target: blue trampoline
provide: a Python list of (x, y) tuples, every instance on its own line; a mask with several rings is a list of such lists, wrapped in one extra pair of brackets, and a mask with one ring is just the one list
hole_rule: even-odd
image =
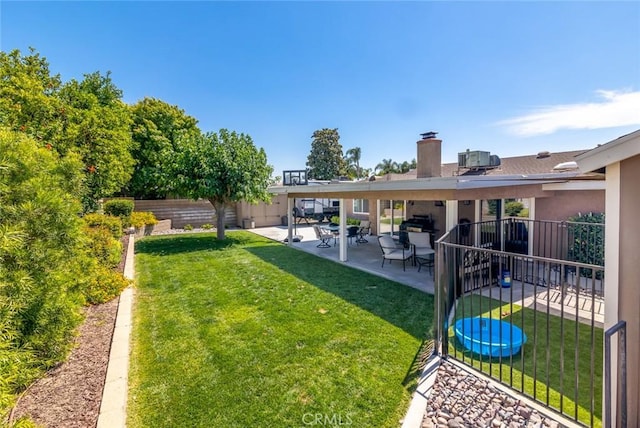
[(480, 317), (464, 318), (456, 321), (454, 328), (456, 337), (466, 349), (478, 354), (494, 358), (499, 357), (507, 357), (519, 353), (527, 338), (523, 331), (518, 327), (512, 324), (496, 319)]

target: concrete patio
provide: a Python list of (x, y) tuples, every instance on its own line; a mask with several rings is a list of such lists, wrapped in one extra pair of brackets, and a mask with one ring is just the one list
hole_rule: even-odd
[[(423, 267), (418, 273), (418, 267), (412, 265), (411, 261), (406, 261), (406, 269), (404, 272), (400, 261), (386, 261), (382, 269), (382, 252), (376, 236), (365, 236), (369, 243), (356, 243), (355, 239), (348, 246), (347, 250), (348, 258), (346, 262), (339, 262), (339, 244), (334, 246), (332, 240), (330, 248), (317, 248), (318, 240), (315, 235), (312, 225), (297, 225), (295, 235), (301, 238), (300, 242), (293, 242), (292, 246), (296, 248), (339, 263), (343, 263), (353, 268), (362, 270), (415, 288), (430, 294), (434, 294), (433, 268)], [(287, 236), (287, 226), (274, 226), (247, 230), (282, 243)]]

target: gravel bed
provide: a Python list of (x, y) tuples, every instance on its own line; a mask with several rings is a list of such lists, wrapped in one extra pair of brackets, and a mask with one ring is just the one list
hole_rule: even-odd
[(520, 400), (496, 388), (492, 384), (449, 362), (443, 361), (438, 370), (432, 392), (429, 397), (423, 421), (422, 428), (445, 428), (466, 427), (489, 428), (550, 427), (563, 427), (560, 423), (547, 415), (543, 415)]

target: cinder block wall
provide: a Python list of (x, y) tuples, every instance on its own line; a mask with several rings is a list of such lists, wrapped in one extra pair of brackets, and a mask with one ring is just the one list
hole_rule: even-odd
[[(187, 199), (167, 199), (165, 200), (134, 200), (134, 211), (152, 211), (158, 220), (170, 219), (173, 228), (179, 229), (188, 224), (194, 227), (199, 227), (206, 223), (215, 226), (215, 210), (209, 201), (204, 200), (194, 201)], [(225, 215), (225, 225), (235, 227), (237, 223), (235, 206), (227, 209)]]

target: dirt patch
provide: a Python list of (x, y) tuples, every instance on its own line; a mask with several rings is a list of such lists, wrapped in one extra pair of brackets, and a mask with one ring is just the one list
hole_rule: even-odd
[[(116, 298), (104, 304), (91, 306), (85, 309), (85, 320), (79, 328), (75, 346), (67, 360), (48, 372), (46, 376), (32, 384), (20, 398), (12, 413), (11, 420), (15, 421), (22, 417), (28, 416), (36, 423), (45, 427), (96, 427), (103, 391), (119, 298)], [(130, 236), (126, 234), (123, 238), (124, 253), (118, 268), (122, 273)]]

